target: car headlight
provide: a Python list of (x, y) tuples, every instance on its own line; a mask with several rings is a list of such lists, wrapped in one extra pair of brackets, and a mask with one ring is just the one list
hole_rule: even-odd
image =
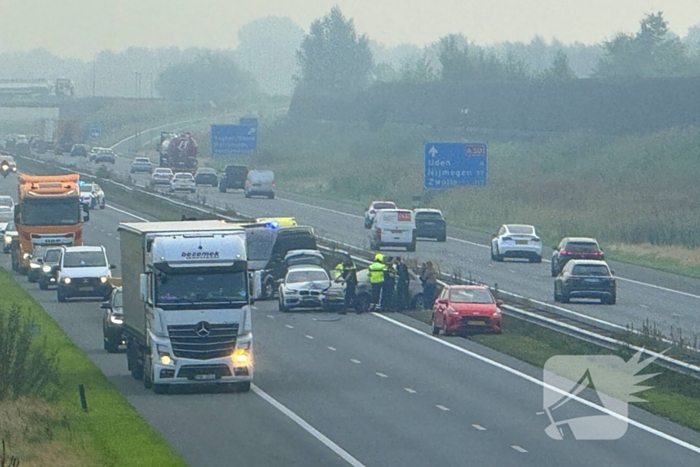
[(100, 282), (104, 284), (105, 283), (107, 282), (108, 278), (107, 276), (104, 276), (100, 277)]
[(4, 236), (4, 241), (7, 245), (8, 244), (12, 242), (12, 238), (13, 237), (5, 235), (7, 236)]
[(119, 317), (115, 315), (110, 315), (110, 321), (114, 324), (119, 324), (119, 325), (123, 323), (123, 318)]
[(63, 280), (65, 284), (69, 284), (71, 283), (71, 279), (70, 277), (67, 277), (63, 278)]
[(50, 271), (52, 270), (51, 266), (47, 265), (45, 265), (42, 267), (42, 271), (46, 273), (52, 272)]

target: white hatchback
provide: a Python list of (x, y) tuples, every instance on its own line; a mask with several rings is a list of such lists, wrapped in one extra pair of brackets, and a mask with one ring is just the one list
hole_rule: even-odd
[(384, 247), (405, 247), (407, 251), (412, 252), (416, 250), (416, 227), (413, 211), (404, 209), (381, 209), (376, 212), (371, 228), (370, 239), (370, 247), (374, 250), (378, 250)]
[(181, 172), (175, 174), (171, 181), (171, 191), (188, 191), (194, 193), (196, 190), (196, 183), (192, 174), (185, 172)]
[(541, 263), (542, 259), (542, 245), (541, 240), (536, 233), (535, 227), (530, 225), (514, 224), (503, 224), (491, 241), (491, 259), (495, 261), (502, 261), (506, 258), (525, 258), (534, 263)]

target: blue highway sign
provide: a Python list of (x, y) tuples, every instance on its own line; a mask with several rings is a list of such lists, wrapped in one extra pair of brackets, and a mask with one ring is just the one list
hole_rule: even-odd
[(257, 126), (249, 125), (232, 125), (211, 125), (211, 150), (212, 156), (222, 156), (253, 152), (257, 146)]
[(95, 140), (95, 139), (99, 139), (102, 135), (102, 129), (101, 124), (97, 123), (91, 123), (88, 128), (88, 134), (89, 138)]
[(424, 176), (424, 188), (429, 189), (441, 189), (462, 186), (485, 186), (487, 179), (487, 144), (481, 143), (427, 142), (424, 146), (425, 169)]

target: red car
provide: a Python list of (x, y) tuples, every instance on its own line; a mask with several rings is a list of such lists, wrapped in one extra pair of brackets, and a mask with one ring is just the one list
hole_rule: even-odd
[(474, 331), (485, 331), (500, 334), (502, 330), (502, 317), (499, 307), (504, 303), (494, 298), (487, 286), (454, 285), (445, 287), (434, 303), (432, 317), (432, 334), (437, 335), (442, 331), (444, 335), (458, 334), (464, 335)]

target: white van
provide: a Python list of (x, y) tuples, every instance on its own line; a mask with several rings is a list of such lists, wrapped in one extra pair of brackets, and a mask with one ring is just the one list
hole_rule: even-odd
[(415, 219), (412, 211), (404, 209), (383, 209), (376, 212), (370, 236), (370, 245), (372, 249), (377, 250), (384, 246), (405, 247), (407, 251), (414, 252), (416, 248), (415, 225)]
[(266, 196), (272, 200), (275, 196), (275, 191), (274, 172), (267, 170), (250, 170), (247, 175), (244, 190), (244, 195), (247, 199), (253, 196)]

